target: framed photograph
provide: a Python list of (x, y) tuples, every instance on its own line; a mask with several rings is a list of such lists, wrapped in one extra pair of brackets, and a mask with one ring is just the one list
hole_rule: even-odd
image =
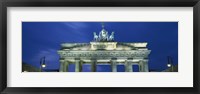
[(31, 94), (32, 93), (93, 93), (97, 92), (106, 93), (113, 93), (118, 92), (132, 94), (132, 93), (149, 94), (159, 93), (182, 94), (191, 94), (189, 93), (199, 94), (199, 61), (198, 57), (199, 43), (199, 17), (200, 4), (199, 0), (185, 0), (181, 1), (177, 0), (159, 1), (155, 0), (118, 0), (114, 1), (110, 0), (97, 1), (87, 0), (49, 0), (43, 1), (37, 0), (33, 1), (29, 0), (7, 0), (0, 3), (1, 9), (0, 14), (1, 34), (1, 60), (0, 64), (1, 70), (1, 93), (9, 94), (14, 93), (18, 94), (25, 93)]

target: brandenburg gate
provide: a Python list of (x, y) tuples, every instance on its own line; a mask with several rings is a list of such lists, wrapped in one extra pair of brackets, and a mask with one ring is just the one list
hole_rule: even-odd
[(118, 42), (114, 41), (114, 32), (113, 32), (109, 35), (107, 31), (104, 29), (104, 25), (102, 25), (102, 29), (99, 33), (99, 35), (97, 35), (95, 31), (94, 34), (94, 38), (92, 42), (88, 43), (65, 43), (61, 44), (61, 49), (57, 51), (60, 56), (60, 72), (68, 72), (68, 68), (69, 64), (75, 64), (75, 72), (82, 72), (82, 65), (85, 64), (90, 64), (91, 66), (91, 71), (95, 73), (97, 68), (96, 68), (98, 64), (110, 64), (112, 69), (112, 72), (117, 72), (117, 65), (121, 65), (121, 64), (125, 66), (125, 72), (133, 72), (133, 68), (132, 65), (138, 65), (139, 69), (139, 72), (149, 72), (148, 59), (148, 55), (149, 55), (151, 51), (147, 49), (147, 44), (146, 42), (138, 43), (128, 43)]

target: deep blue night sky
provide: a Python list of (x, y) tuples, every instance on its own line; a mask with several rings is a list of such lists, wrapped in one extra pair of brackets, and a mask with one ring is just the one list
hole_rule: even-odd
[[(88, 43), (93, 40), (93, 31), (98, 33), (102, 30), (101, 22), (22, 22), (22, 61), (32, 65), (39, 68), (40, 64), (39, 62), (41, 57), (46, 56), (47, 65), (46, 69), (59, 69), (59, 56), (56, 51), (60, 49), (60, 44), (66, 42)], [(160, 71), (166, 69), (167, 60), (167, 56), (171, 56), (173, 59), (173, 64), (176, 65), (178, 64), (178, 22), (105, 22), (105, 28), (110, 34), (113, 30), (115, 33), (115, 41), (120, 42), (148, 42), (148, 47), (151, 52), (149, 56), (149, 70), (156, 70)], [(97, 71), (107, 71), (111, 70), (109, 66), (97, 66)], [(88, 71), (90, 69), (90, 65), (84, 65), (84, 71)], [(75, 65), (70, 65), (69, 70), (73, 71)], [(125, 68), (122, 66), (118, 66), (120, 72)]]

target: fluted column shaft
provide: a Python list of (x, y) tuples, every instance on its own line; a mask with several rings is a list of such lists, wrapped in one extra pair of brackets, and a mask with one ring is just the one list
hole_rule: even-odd
[(125, 59), (125, 71), (128, 72), (133, 72), (132, 61), (131, 59), (127, 59), (126, 61)]
[(62, 72), (64, 71), (64, 60), (60, 60), (60, 67), (59, 71)]
[(81, 72), (82, 67), (80, 63), (80, 58), (75, 58), (75, 72)]
[(144, 72), (149, 72), (148, 61), (149, 60), (144, 60)]
[(117, 72), (117, 62), (116, 64), (117, 58), (112, 58), (111, 60), (112, 72)]
[(139, 70), (142, 72), (149, 72), (148, 64), (148, 60), (140, 60), (139, 64), (141, 69)]
[(69, 63), (70, 62), (66, 61), (64, 63), (64, 72), (68, 72), (68, 67)]

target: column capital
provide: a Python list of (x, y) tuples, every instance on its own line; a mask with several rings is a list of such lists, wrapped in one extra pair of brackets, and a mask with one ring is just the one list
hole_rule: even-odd
[(139, 62), (148, 62), (148, 59), (142, 59), (144, 60), (139, 60)]
[(59, 60), (60, 63), (64, 62), (64, 60)]
[(145, 62), (146, 62), (150, 61), (147, 59), (142, 60)]

